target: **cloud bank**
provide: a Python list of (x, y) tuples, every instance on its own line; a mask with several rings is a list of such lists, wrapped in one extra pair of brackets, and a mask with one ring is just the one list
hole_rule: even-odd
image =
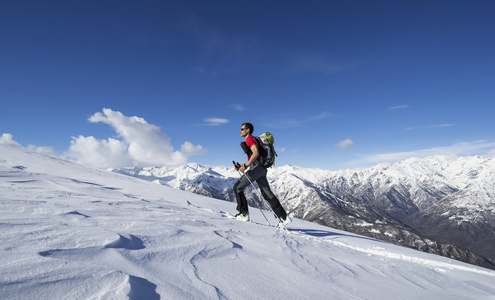
[(0, 137), (0, 144), (3, 144), (8, 145), (21, 147), (21, 145), (17, 142), (13, 140), (13, 135), (12, 135), (8, 133), (3, 133)]
[[(58, 156), (52, 147), (36, 146), (30, 144), (27, 148), (28, 150), (39, 153), (51, 156)], [(13, 146), (18, 147), (22, 147), (22, 145), (13, 139), (13, 135), (8, 133), (3, 133), (0, 137), (0, 144), (4, 144)]]
[(138, 166), (174, 166), (183, 164), (187, 162), (187, 157), (193, 155), (199, 155), (207, 153), (202, 146), (193, 144), (187, 141), (182, 144), (180, 151), (175, 151), (172, 145), (169, 137), (156, 126), (148, 123), (142, 118), (134, 116), (130, 117), (126, 116), (119, 112), (104, 107), (103, 112), (97, 112), (87, 120), (93, 123), (105, 123), (112, 127), (118, 135), (119, 139), (109, 138), (105, 140), (101, 140), (97, 139), (92, 136), (86, 137), (80, 136), (72, 138), (70, 149), (64, 154), (68, 157), (92, 166), (103, 168), (111, 167), (115, 168), (119, 167)]

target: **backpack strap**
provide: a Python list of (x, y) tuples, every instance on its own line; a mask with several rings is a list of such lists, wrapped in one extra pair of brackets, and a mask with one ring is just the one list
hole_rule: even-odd
[(247, 154), (249, 157), (252, 153), (252, 152), (250, 148), (248, 147), (246, 142), (241, 142), (240, 145), (246, 155)]
[(261, 143), (259, 139), (259, 137), (255, 136), (253, 136), (255, 141), (258, 152), (258, 156), (257, 158), (258, 160), (261, 156), (261, 147), (262, 147), (260, 143)]

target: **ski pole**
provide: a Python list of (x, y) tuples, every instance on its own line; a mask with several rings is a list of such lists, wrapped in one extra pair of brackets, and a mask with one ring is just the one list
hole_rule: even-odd
[[(233, 163), (236, 168), (236, 169), (241, 177), (242, 177), (242, 175), (239, 170), (240, 165), (239, 163), (235, 163), (235, 161), (233, 161)], [(265, 215), (263, 211), (260, 206), (260, 211), (267, 222), (271, 227), (271, 224)], [(250, 180), (249, 176), (246, 175), (245, 177), (247, 178), (253, 188), (253, 189), (257, 190), (254, 185), (252, 181)], [(263, 200), (264, 198), (259, 190), (258, 192)], [(235, 194), (235, 191), (234, 192)]]

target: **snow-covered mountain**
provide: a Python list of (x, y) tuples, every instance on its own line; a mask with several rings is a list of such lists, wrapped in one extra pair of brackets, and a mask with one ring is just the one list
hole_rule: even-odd
[[(295, 218), (290, 227), (291, 235), (267, 225), (259, 210), (251, 209), (252, 222), (246, 223), (227, 218), (223, 212), (234, 209), (232, 204), (131, 177), (89, 168), (78, 164), (28, 151), (22, 148), (0, 144), (0, 299), (285, 299), (416, 299), (420, 298), (451, 299), (491, 299), (495, 298), (494, 271), (308, 222)], [(194, 173), (200, 166), (189, 166), (176, 174)], [(220, 174), (213, 171), (203, 175), (211, 179)], [(186, 200), (202, 208), (187, 206)]]
[[(271, 168), (268, 175), (271, 185), (285, 207), (297, 217), (310, 221), (433, 253), (446, 256), (490, 268), (495, 268), (495, 159), (480, 156), (455, 158), (444, 156), (435, 156), (422, 159), (411, 159), (393, 164), (382, 164), (366, 169), (332, 171), (286, 166)], [(180, 189), (216, 198), (234, 201), (232, 188), (239, 175), (233, 168), (217, 167), (207, 167), (190, 163), (179, 168), (126, 168), (113, 171), (151, 180)], [(261, 202), (258, 192), (251, 189), (249, 197), (251, 206), (258, 206)]]

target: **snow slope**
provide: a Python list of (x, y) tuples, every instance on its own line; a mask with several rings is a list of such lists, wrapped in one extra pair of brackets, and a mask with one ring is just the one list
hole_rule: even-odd
[[(193, 194), (136, 178), (89, 168), (81, 165), (31, 152), (22, 148), (0, 144), (0, 299), (292, 299), (420, 299), (425, 297), (437, 299), (493, 299), (495, 295), (495, 272), (490, 270), (295, 219), (289, 228), (293, 233), (288, 234), (268, 226), (259, 210), (251, 209), (252, 222), (245, 223), (224, 217), (220, 212), (234, 210), (234, 204)], [(188, 207), (186, 200), (205, 209)]]
[[(436, 254), (484, 267), (495, 269), (495, 158), (478, 156), (466, 157), (452, 157), (439, 155), (421, 159), (413, 158), (393, 164), (385, 163), (365, 169), (332, 171), (285, 166), (271, 168), (268, 173), (271, 188), (288, 211), (298, 217), (324, 225)], [(165, 185), (219, 199), (235, 202), (232, 188), (240, 175), (231, 167), (211, 167), (194, 164), (188, 164), (176, 168), (162, 167), (114, 169), (115, 172), (158, 182)], [(259, 192), (250, 188), (245, 191), (251, 205), (267, 204), (259, 196)]]

